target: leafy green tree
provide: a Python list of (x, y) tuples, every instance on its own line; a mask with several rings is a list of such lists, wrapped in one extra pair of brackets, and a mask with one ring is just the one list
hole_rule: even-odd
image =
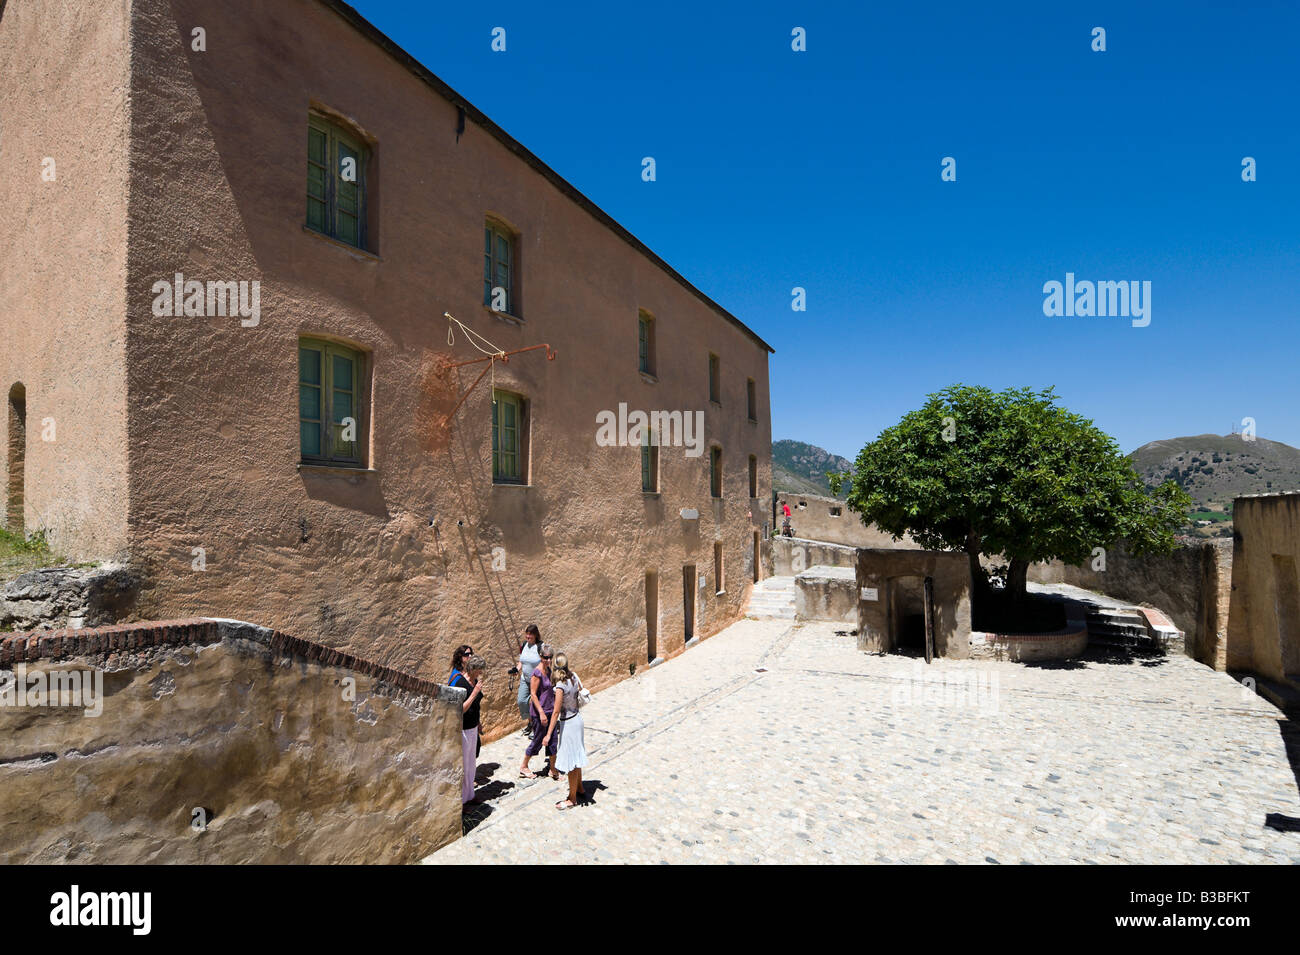
[(847, 505), (863, 519), (898, 538), (906, 534), (928, 549), (963, 550), (969, 555), (974, 583), (984, 583), (980, 555), (1008, 558), (1007, 590), (1014, 603), (1023, 599), (1029, 564), (1056, 559), (1075, 565), (1091, 560), (1095, 547), (1108, 547), (1123, 539), (1132, 555), (1171, 552), (1192, 499), (1172, 480), (1149, 490), (1113, 440), (1087, 419), (1056, 404), (1054, 390), (1009, 389), (997, 394), (987, 388), (957, 384), (929, 396), (924, 406), (908, 414), (860, 451), (852, 471), (827, 475), (836, 494), (848, 479)]

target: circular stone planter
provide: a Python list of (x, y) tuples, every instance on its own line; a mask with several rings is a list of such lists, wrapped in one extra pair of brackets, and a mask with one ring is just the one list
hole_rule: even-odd
[(973, 631), (970, 638), (971, 657), (1026, 662), (1073, 659), (1082, 655), (1088, 646), (1088, 632), (1085, 620), (1069, 620), (1063, 629), (1049, 633), (1029, 634), (1004, 634)]

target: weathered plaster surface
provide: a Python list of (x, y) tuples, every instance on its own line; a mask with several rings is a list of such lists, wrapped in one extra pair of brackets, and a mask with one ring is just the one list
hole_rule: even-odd
[[(922, 582), (926, 576), (933, 578), (935, 652), (940, 656), (962, 659), (971, 656), (971, 588), (969, 562), (965, 553), (928, 551), (904, 548), (860, 548), (855, 580), (859, 589), (857, 642), (860, 649), (872, 652), (888, 652), (895, 647), (894, 619), (899, 586), (906, 584), (913, 592), (909, 595), (919, 601)], [(860, 599), (863, 588), (876, 592), (874, 599)]]
[[(225, 627), (218, 642), (148, 647), (145, 633), (125, 640), (136, 648), (38, 661), (28, 668), (103, 668), (106, 697), (100, 717), (87, 717), (81, 709), (0, 707), (0, 863), (322, 863), (405, 862), (418, 858), (460, 836), (460, 691), (412, 692), (354, 670), (275, 652), (255, 627)], [(355, 699), (346, 699), (343, 680), (355, 679)], [(203, 810), (207, 828), (195, 829), (195, 810)], [(209, 629), (190, 621), (192, 631), (209, 638)], [(100, 639), (80, 630), (66, 639)]]
[[(708, 636), (741, 615), (752, 574), (752, 536), (771, 486), (766, 352), (471, 121), (457, 141), (457, 109), (318, 2), (215, 5), (193, 0), (133, 2), (131, 230), (128, 329), (131, 556), (143, 573), (140, 615), (210, 614), (255, 619), (433, 679), (446, 679), (452, 648), (467, 641), (488, 658), (487, 736), (503, 733), (517, 720), (511, 667), (521, 629), (531, 621), (564, 650), (594, 689), (647, 663), (644, 580), (647, 570), (660, 574), (659, 656), (680, 652), (684, 644), (682, 567), (691, 563), (709, 582), (698, 590), (696, 636)], [(369, 474), (314, 473), (298, 469), (297, 340), (302, 333), (340, 338), (370, 351)], [(315, 103), (351, 118), (375, 140), (375, 255), (361, 254), (304, 231), (307, 110)], [(530, 487), (491, 485), (489, 388), (485, 379), (446, 427), (442, 420), (480, 368), (447, 371), (448, 362), (478, 356), (461, 338), (447, 346), (447, 310), (507, 350), (548, 341), (559, 357), (530, 352), (495, 370), (496, 385), (526, 394), (532, 403)], [(639, 448), (596, 446), (596, 414), (622, 402), (635, 409), (704, 410), (707, 440), (724, 448), (725, 497), (710, 500), (708, 459), (663, 449), (660, 496), (641, 494)], [(236, 319), (154, 318), (150, 286), (178, 271), (195, 280), (261, 281), (261, 322), (247, 329)], [(481, 306), (483, 222), (491, 213), (521, 233), (522, 325), (494, 317)], [(637, 374), (637, 309), (648, 309), (657, 321), (657, 382)], [(722, 403), (708, 402), (708, 352), (722, 358)], [(712, 588), (714, 540), (723, 541), (728, 585), (720, 596)], [(757, 381), (758, 422), (746, 419), (746, 377)], [(759, 498), (748, 497), (747, 457), (759, 461)], [(207, 30), (208, 52), (193, 52), (187, 40), (196, 24)], [(491, 550), (504, 547), (505, 571), (491, 570)], [(698, 521), (682, 521), (682, 508), (698, 509)], [(193, 569), (199, 546), (207, 569)]]
[(1235, 530), (1231, 594), (1227, 633), (1226, 662), (1228, 670), (1253, 672), (1274, 680), (1300, 679), (1300, 579), (1296, 578), (1300, 560), (1300, 491), (1287, 494), (1239, 497), (1234, 501), (1233, 516)]
[[(0, 248), (0, 403), (16, 382), (26, 388), (25, 529), (46, 531), (57, 550), (75, 559), (121, 555), (127, 546), (127, 420), (125, 359), (128, 124), (128, 61), (126, 5), (122, 0), (83, 0), (74, 4), (41, 0), (6, 0), (0, 20), (0, 204), (8, 225)], [(8, 485), (8, 455), (0, 453), (0, 495)], [(42, 178), (46, 158), (53, 160), (53, 181)]]

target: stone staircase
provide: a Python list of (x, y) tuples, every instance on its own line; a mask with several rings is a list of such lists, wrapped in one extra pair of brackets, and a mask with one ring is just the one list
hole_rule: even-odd
[(796, 594), (793, 577), (774, 576), (765, 579), (754, 585), (746, 612), (746, 617), (750, 619), (794, 619)]
[(1091, 645), (1128, 648), (1151, 648), (1153, 644), (1144, 619), (1137, 611), (1116, 608), (1092, 609), (1087, 615), (1088, 640)]

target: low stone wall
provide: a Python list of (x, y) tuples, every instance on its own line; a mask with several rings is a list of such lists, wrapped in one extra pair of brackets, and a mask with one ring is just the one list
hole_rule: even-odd
[(797, 620), (814, 620), (839, 622), (856, 627), (858, 595), (855, 570), (851, 567), (814, 566), (795, 577), (795, 616)]
[(775, 576), (796, 576), (813, 566), (836, 567), (856, 567), (857, 551), (854, 547), (798, 538), (775, 537), (771, 542), (772, 564)]
[(1041, 583), (1065, 583), (1138, 604), (1159, 607), (1185, 635), (1185, 650), (1188, 655), (1217, 669), (1224, 669), (1227, 664), (1225, 648), (1228, 620), (1228, 597), (1231, 585), (1232, 563), (1226, 540), (1177, 548), (1170, 556), (1133, 558), (1117, 545), (1107, 550), (1104, 570), (1094, 570), (1089, 566), (1071, 566), (1056, 562), (1031, 565), (1027, 579)]
[(779, 535), (782, 524), (781, 500), (787, 501), (792, 509), (791, 524), (795, 535), (799, 538), (856, 547), (881, 548), (902, 548), (919, 549), (919, 545), (906, 536), (898, 542), (874, 525), (865, 525), (857, 513), (850, 511), (845, 501), (831, 497), (793, 493), (780, 495), (776, 508), (775, 533)]
[[(0, 670), (9, 686), (0, 697), (0, 863), (400, 863), (422, 858), (461, 833), (460, 703), (465, 694), (307, 641), (238, 621), (190, 620), (20, 634), (0, 639)], [(100, 683), (97, 707), (42, 705), (29, 688), (55, 680), (55, 673)], [(28, 689), (26, 705), (15, 706), (14, 678), (21, 675)]]
[(87, 568), (61, 567), (44, 568), (24, 573), (6, 582), (0, 593), (0, 630), (30, 630), (104, 625), (117, 622), (128, 615), (139, 591), (140, 581), (125, 565), (111, 563)]

